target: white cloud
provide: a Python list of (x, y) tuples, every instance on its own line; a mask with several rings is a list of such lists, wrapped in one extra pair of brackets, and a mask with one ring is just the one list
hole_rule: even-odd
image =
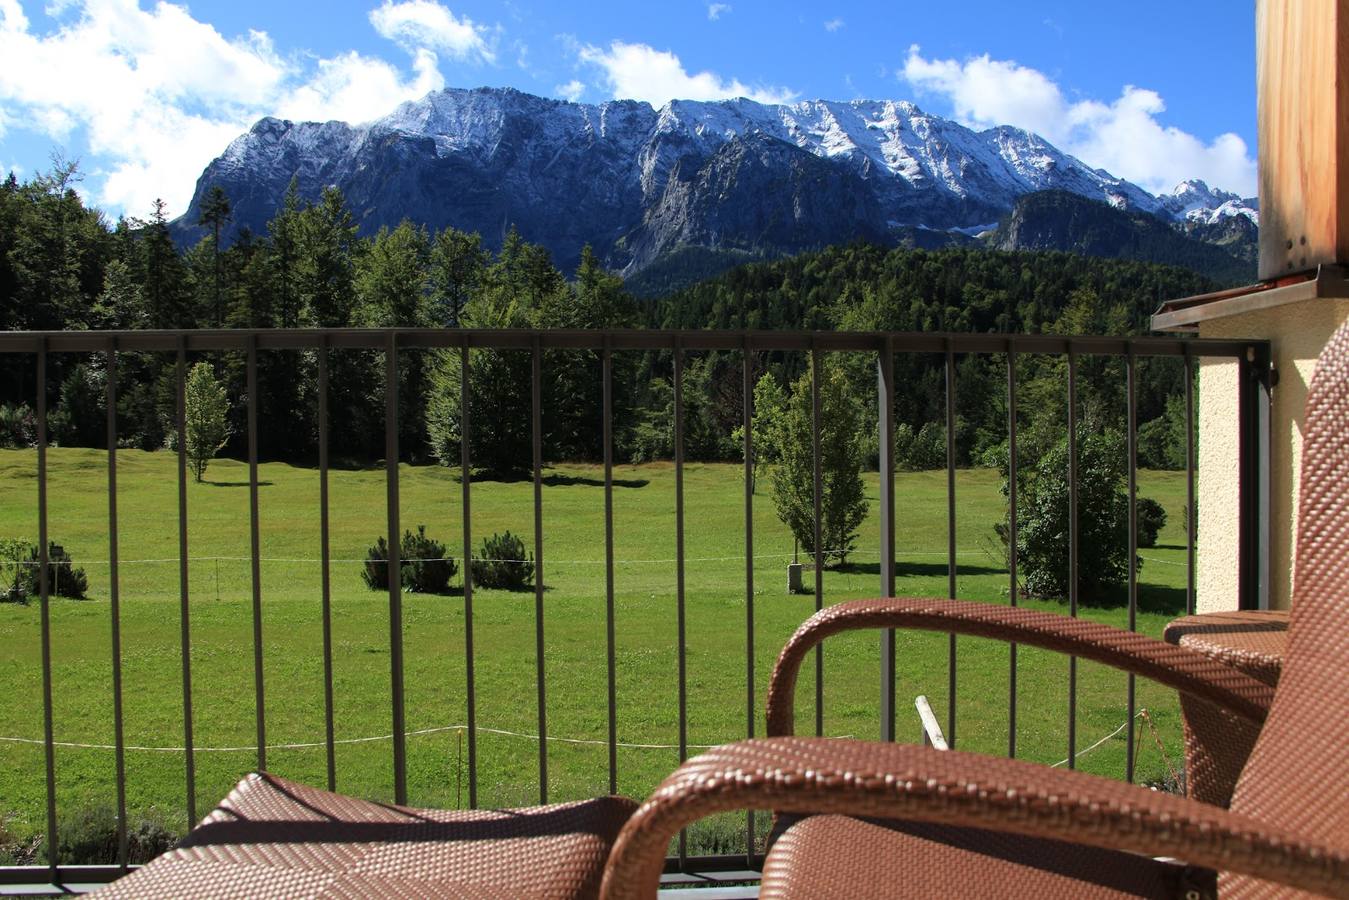
[(406, 81), (396, 68), (382, 60), (363, 56), (353, 51), (333, 58), (318, 60), (315, 74), (308, 81), (289, 90), (274, 102), (272, 115), (299, 121), (338, 120), (355, 123), (366, 122), (385, 114), (400, 103), (422, 97), (429, 92), (444, 87), (444, 80), (439, 71), (435, 54), (423, 48), (414, 51), (413, 66), (415, 77)]
[(723, 13), (727, 13), (731, 12), (733, 8), (730, 4), (715, 2), (707, 4), (707, 18), (711, 21), (717, 21)]
[(841, 18), (836, 18), (825, 21), (823, 24), (824, 29), (829, 32), (836, 32), (843, 28), (847, 23)]
[(1041, 72), (1009, 60), (994, 60), (986, 54), (963, 61), (924, 58), (918, 45), (912, 46), (899, 75), (921, 93), (946, 98), (959, 121), (978, 129), (1006, 123), (1035, 132), (1092, 166), (1102, 168), (1156, 193), (1168, 190), (1184, 179), (1200, 177), (1211, 185), (1250, 196), (1256, 192), (1256, 164), (1245, 142), (1235, 133), (1223, 133), (1207, 143), (1201, 138), (1159, 120), (1166, 104), (1157, 92), (1127, 84), (1112, 103), (1089, 99), (1069, 102), (1058, 84)]
[[(66, 0), (57, 11), (66, 17), (46, 34), (33, 31), (16, 0), (0, 0), (0, 100), (13, 128), (18, 121), (56, 141), (72, 141), (87, 161), (91, 199), (116, 211), (146, 216), (154, 199), (163, 197), (172, 216), (184, 211), (202, 169), (234, 138), (265, 114), (297, 119), (366, 121), (388, 112), (397, 104), (443, 86), (435, 50), (483, 60), (482, 50), (453, 27), (466, 24), (445, 13), (445, 22), (437, 17), (437, 4), (417, 2), (380, 7), (377, 29), (390, 35), (411, 53), (411, 74), (379, 59), (352, 52), (325, 59), (282, 58), (262, 31), (228, 39), (210, 25), (194, 19), (185, 7), (161, 1), (147, 11), (135, 0)], [(469, 23), (472, 36), (482, 37)]]
[(495, 62), (495, 53), (487, 39), (487, 30), (475, 24), (468, 18), (456, 18), (449, 9), (433, 0), (404, 0), (396, 3), (391, 0), (384, 0), (383, 4), (369, 13), (369, 20), (380, 35), (395, 42), (412, 52), (421, 47), (441, 51), (458, 60)]
[(589, 45), (579, 48), (580, 61), (602, 68), (605, 81), (615, 98), (642, 100), (659, 107), (671, 99), (716, 100), (744, 97), (769, 104), (789, 102), (797, 97), (798, 93), (779, 87), (749, 87), (737, 79), (725, 80), (717, 74), (707, 71), (691, 74), (687, 72), (677, 56), (669, 51), (659, 51), (648, 45), (613, 41), (606, 50)]
[(554, 87), (554, 93), (563, 98), (571, 102), (578, 102), (583, 94), (586, 87), (584, 83), (576, 79), (574, 79), (564, 84), (560, 84)]

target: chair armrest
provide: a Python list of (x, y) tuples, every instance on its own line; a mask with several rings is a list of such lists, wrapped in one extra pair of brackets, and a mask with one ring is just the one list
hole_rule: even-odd
[(1217, 705), (1255, 723), (1264, 723), (1275, 689), (1197, 651), (1091, 621), (1056, 614), (977, 602), (922, 598), (889, 598), (844, 602), (822, 610), (803, 623), (785, 645), (774, 668), (766, 703), (767, 735), (788, 736), (794, 733), (794, 694), (800, 666), (807, 653), (828, 636), (855, 629), (907, 628), (989, 638), (1063, 652), (1142, 676)]
[(905, 745), (823, 738), (766, 738), (728, 744), (689, 760), (667, 778), (623, 827), (607, 864), (601, 895), (608, 900), (655, 897), (667, 847), (680, 829), (709, 814), (749, 808), (803, 814), (827, 813), (936, 822), (1008, 832), (1180, 859), (1188, 863), (1241, 873), (1332, 896), (1349, 897), (1349, 849), (1318, 836), (1298, 834), (1214, 806), (1085, 773), (1053, 769), (1024, 761)]

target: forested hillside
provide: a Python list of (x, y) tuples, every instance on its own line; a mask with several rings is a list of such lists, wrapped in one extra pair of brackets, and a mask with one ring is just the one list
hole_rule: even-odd
[[(861, 244), (743, 267), (642, 305), (587, 252), (569, 277), (554, 266), (546, 251), (511, 234), (495, 255), (485, 250), (478, 236), (449, 229), (434, 233), (407, 223), (361, 238), (341, 193), (331, 189), (311, 205), (292, 191), (261, 234), (244, 233), (227, 249), (219, 249), (214, 235), (230, 220), (230, 199), (218, 191), (200, 213), (206, 237), (184, 253), (176, 250), (161, 209), (147, 219), (110, 222), (79, 200), (73, 166), (21, 183), (11, 176), (0, 188), (0, 329), (412, 326), (741, 328), (1124, 334), (1142, 333), (1158, 301), (1212, 288), (1207, 279), (1182, 269), (1054, 252), (1000, 252), (971, 248), (886, 250)], [(474, 456), (486, 468), (509, 474), (527, 461), (528, 359), (525, 353), (474, 351), (469, 369), (476, 422)], [(409, 459), (458, 460), (458, 355), (408, 350), (400, 365), (400, 448)], [(616, 445), (621, 458), (658, 458), (671, 454), (672, 362), (667, 352), (615, 356)], [(598, 354), (557, 351), (545, 360), (545, 448), (549, 459), (593, 459), (600, 453)], [(315, 452), (316, 367), (314, 354), (266, 351), (259, 356), (259, 420), (286, 424), (259, 435), (264, 457), (303, 460)], [(742, 406), (738, 355), (691, 354), (685, 387), (690, 458), (735, 458)], [(341, 351), (330, 356), (334, 453), (359, 464), (382, 453), (383, 378), (379, 354)], [(1005, 363), (1001, 358), (961, 356), (957, 365), (957, 459), (963, 464), (987, 462), (1005, 433)], [(51, 438), (65, 445), (98, 446), (104, 440), (102, 355), (53, 354), (48, 378)], [(164, 354), (125, 353), (120, 356), (119, 433), (129, 446), (164, 447), (173, 422), (173, 360)], [(898, 403), (903, 462), (917, 465), (944, 441), (944, 361), (938, 356), (900, 356)], [(1149, 361), (1140, 365), (1139, 404), (1148, 465), (1172, 463), (1180, 440), (1176, 414), (1181, 382), (1176, 365)], [(1063, 359), (1024, 359), (1021, 376), (1029, 451), (1050, 440), (1063, 424)], [(1, 357), (0, 443), (32, 442), (33, 360)], [(1123, 419), (1122, 361), (1082, 359), (1082, 415), (1103, 427)], [(242, 354), (209, 355), (231, 401), (234, 438), (226, 453), (242, 453), (245, 386)], [(785, 389), (806, 369), (805, 354), (771, 354), (753, 359), (754, 380), (769, 372)], [(856, 394), (874, 407), (874, 370), (856, 354), (847, 363)]]

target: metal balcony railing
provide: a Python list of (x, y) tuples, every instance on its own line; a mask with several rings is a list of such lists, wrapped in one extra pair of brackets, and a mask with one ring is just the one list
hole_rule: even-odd
[[(534, 593), (539, 801), (548, 802), (547, 670), (545, 669), (542, 388), (545, 350), (588, 350), (601, 354), (603, 403), (608, 785), (618, 791), (617, 703), (615, 691), (613, 353), (622, 351), (668, 351), (673, 356), (676, 606), (679, 761), (689, 756), (687, 638), (685, 637), (684, 354), (714, 350), (743, 352), (745, 736), (753, 736), (762, 698), (755, 695), (751, 354), (779, 350), (810, 354), (814, 373), (823, 353), (865, 354), (876, 362), (881, 472), (894, 472), (895, 354), (943, 354), (945, 364), (948, 595), (956, 596), (956, 354), (1005, 355), (1011, 503), (1015, 509), (1017, 464), (1017, 360), (1029, 353), (1065, 356), (1070, 500), (1068, 615), (1078, 615), (1077, 372), (1081, 356), (1124, 358), (1127, 383), (1130, 522), (1129, 625), (1134, 626), (1137, 609), (1135, 499), (1137, 457), (1136, 361), (1145, 357), (1173, 357), (1183, 361), (1185, 383), (1188, 509), (1194, 510), (1196, 453), (1194, 373), (1199, 358), (1234, 361), (1241, 368), (1240, 574), (1242, 608), (1263, 606), (1267, 577), (1269, 347), (1265, 342), (979, 334), (609, 330), (606, 331), (518, 331), (401, 329), (0, 333), (0, 353), (28, 356), (35, 367), (38, 536), (47, 868), (33, 870), (4, 869), (0, 882), (41, 881), (43, 875), (54, 884), (115, 878), (126, 867), (126, 744), (123, 733), (121, 599), (118, 578), (118, 354), (141, 351), (176, 355), (179, 635), (188, 821), (197, 821), (189, 602), (185, 372), (189, 353), (230, 351), (246, 354), (250, 540), (256, 767), (267, 768), (258, 484), (258, 351), (289, 351), (316, 354), (326, 765), (329, 785), (335, 783), (330, 548), (328, 351), (360, 349), (383, 352), (389, 572), (399, 571), (399, 353), (407, 349), (441, 348), (460, 351), (464, 377), (460, 397), (468, 806), (478, 806), (478, 715), (475, 670), (469, 350), (488, 347), (531, 354)], [(58, 832), (48, 583), (48, 365), (52, 353), (92, 353), (105, 355), (111, 670), (120, 857), (116, 866), (67, 868), (55, 854)], [(391, 764), (396, 802), (407, 802), (403, 597), (399, 578), (389, 578)], [(894, 479), (881, 477), (879, 595), (894, 595), (896, 576)], [(880, 738), (895, 740), (895, 635), (883, 633), (880, 646)], [(692, 858), (682, 840), (669, 870), (754, 868), (753, 839), (746, 855)], [(820, 548), (820, 380), (812, 384), (816, 548)], [(1076, 659), (1069, 667), (1066, 753), (1072, 766), (1077, 749)], [(1016, 755), (1017, 657), (1012, 646), (1009, 673), (1007, 753)], [(1192, 613), (1195, 595), (1195, 516), (1188, 516), (1186, 599)], [(824, 653), (815, 653), (815, 733), (824, 731)], [(1010, 518), (1010, 603), (1017, 604), (1016, 516)], [(1133, 778), (1134, 682), (1128, 681), (1128, 777)], [(948, 697), (957, 697), (956, 636), (949, 637)], [(958, 735), (957, 703), (946, 709), (945, 736), (953, 747)], [(814, 608), (825, 604), (820, 549), (815, 563)]]

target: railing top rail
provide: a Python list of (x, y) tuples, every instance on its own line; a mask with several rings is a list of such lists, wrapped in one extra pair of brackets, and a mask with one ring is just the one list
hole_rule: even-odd
[(1249, 351), (1267, 349), (1268, 341), (1183, 338), (1167, 336), (1118, 337), (1032, 334), (723, 330), (612, 329), (585, 330), (400, 328), (350, 328), (0, 332), (0, 353), (33, 353), (44, 347), (51, 352), (102, 352), (112, 344), (119, 350), (176, 352), (181, 337), (189, 351), (246, 350), (253, 339), (259, 349), (318, 349), (325, 342), (333, 349), (386, 349), (391, 332), (401, 348), (443, 348), (463, 346), (531, 350), (536, 339), (543, 349), (602, 349), (606, 345), (615, 350), (683, 349), (688, 350), (764, 350), (881, 351), (889, 342), (895, 352), (943, 353), (950, 349), (962, 353), (1066, 354), (1070, 349), (1078, 354), (1219, 357), (1245, 357)]

